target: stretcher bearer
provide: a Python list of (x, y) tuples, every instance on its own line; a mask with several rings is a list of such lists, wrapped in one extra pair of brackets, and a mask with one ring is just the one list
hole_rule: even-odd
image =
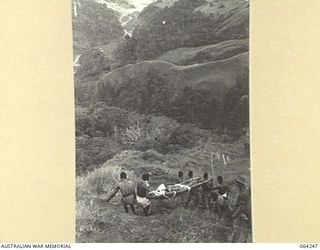
[(208, 178), (208, 174), (206, 171), (203, 176), (203, 180), (204, 182), (201, 186), (202, 193), (201, 194), (203, 208), (206, 209), (210, 206), (210, 201), (211, 191), (213, 187)]
[(251, 224), (251, 205), (250, 207), (251, 201), (251, 194), (250, 189), (247, 184), (246, 180), (243, 176), (239, 176), (235, 181), (237, 183), (238, 191), (238, 196), (236, 202), (236, 209), (233, 211), (232, 218), (236, 219), (237, 218), (243, 219), (248, 221), (249, 224)]
[(184, 181), (183, 171), (179, 171), (178, 174), (178, 183), (180, 183)]
[[(194, 207), (198, 207), (200, 198), (199, 192), (199, 188), (197, 187), (193, 188), (192, 188), (189, 193), (189, 197), (185, 204), (185, 208), (188, 208), (188, 206), (191, 200), (193, 200), (194, 204)], [(188, 176), (189, 180), (193, 180), (193, 171), (189, 171)]]
[(148, 194), (150, 190), (150, 186), (148, 182), (150, 177), (148, 173), (144, 173), (146, 174), (143, 174), (142, 179), (137, 185), (137, 204), (143, 208), (143, 211), (146, 216), (150, 215), (149, 214), (150, 206), (150, 201), (147, 197), (147, 193)]
[(217, 178), (218, 184), (219, 185), (211, 190), (217, 190), (217, 208), (219, 217), (223, 216), (222, 215), (222, 212), (228, 210), (228, 205), (227, 201), (228, 199), (228, 195), (230, 191), (230, 189), (228, 185), (224, 184), (224, 180), (222, 176), (218, 176)]
[(107, 200), (108, 203), (117, 193), (120, 189), (122, 196), (121, 202), (123, 203), (125, 211), (127, 214), (129, 212), (128, 208), (128, 204), (135, 215), (135, 212), (134, 203), (136, 199), (135, 187), (132, 181), (131, 181), (127, 179), (127, 175), (125, 172), (121, 172), (120, 177), (120, 181), (119, 181), (117, 186), (116, 187), (111, 193), (110, 197)]

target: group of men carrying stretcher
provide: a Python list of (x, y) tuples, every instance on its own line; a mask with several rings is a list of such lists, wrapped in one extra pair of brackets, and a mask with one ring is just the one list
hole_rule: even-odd
[[(135, 214), (135, 203), (142, 207), (144, 215), (148, 216), (150, 213), (150, 200), (155, 199), (172, 199), (180, 195), (186, 197), (186, 196), (181, 194), (187, 194), (186, 200), (182, 202), (185, 208), (188, 208), (189, 203), (193, 200), (197, 208), (201, 197), (202, 208), (207, 209), (211, 209), (216, 212), (219, 218), (226, 217), (230, 219), (236, 219), (241, 218), (251, 223), (250, 194), (250, 190), (244, 177), (240, 176), (234, 180), (234, 182), (226, 185), (222, 176), (217, 176), (217, 186), (213, 186), (213, 179), (209, 180), (208, 173), (204, 173), (203, 179), (193, 177), (193, 172), (189, 170), (188, 179), (184, 179), (182, 170), (178, 174), (177, 184), (169, 185), (167, 187), (162, 183), (155, 191), (151, 191), (149, 181), (150, 175), (147, 173), (143, 174), (141, 181), (135, 186), (133, 182), (127, 179), (127, 174), (121, 171), (120, 180), (117, 185), (113, 190), (107, 200), (108, 202), (120, 191), (122, 195), (121, 201), (124, 206), (125, 212), (129, 212), (128, 206), (130, 206), (132, 212)], [(236, 184), (237, 197), (234, 204), (230, 204), (229, 200), (230, 188), (230, 184)]]

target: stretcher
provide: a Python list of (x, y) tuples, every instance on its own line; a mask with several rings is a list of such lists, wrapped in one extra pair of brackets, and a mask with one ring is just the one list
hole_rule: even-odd
[(178, 195), (184, 193), (189, 192), (193, 189), (198, 187), (209, 181), (200, 181), (200, 178), (194, 178), (175, 184), (166, 186), (162, 183), (155, 191), (151, 191), (147, 194), (147, 198), (150, 199), (158, 199), (158, 200), (174, 198)]

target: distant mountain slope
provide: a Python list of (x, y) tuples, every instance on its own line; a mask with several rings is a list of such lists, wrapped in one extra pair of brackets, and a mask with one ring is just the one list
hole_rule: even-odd
[(176, 88), (183, 88), (186, 86), (190, 86), (194, 88), (197, 88), (211, 91), (213, 96), (217, 99), (220, 99), (224, 93), (225, 90), (235, 85), (237, 78), (246, 72), (248, 63), (248, 53), (244, 53), (229, 59), (206, 63), (200, 64), (196, 64), (188, 66), (176, 66), (168, 70), (167, 73), (170, 78), (170, 84)]
[(116, 99), (117, 96), (108, 96), (112, 94), (108, 92), (108, 87), (112, 87), (115, 92), (123, 90), (125, 86), (129, 88), (133, 81), (149, 81), (153, 74), (155, 77), (160, 76), (162, 77), (167, 87), (172, 88), (172, 93), (173, 95), (175, 90), (181, 90), (185, 87), (201, 88), (212, 91), (212, 93), (217, 99), (221, 98), (221, 91), (236, 85), (236, 78), (247, 72), (248, 66), (248, 53), (243, 53), (228, 59), (206, 63), (187, 66), (177, 66), (173, 64), (159, 60), (149, 61), (145, 61), (132, 65), (128, 65), (111, 72), (102, 77), (99, 84), (99, 92), (100, 96), (107, 96), (111, 99)]
[(73, 40), (74, 54), (76, 55), (82, 53), (86, 49), (106, 44), (114, 39), (121, 37), (123, 34), (123, 29), (118, 19), (117, 14), (113, 10), (109, 9), (105, 5), (99, 4), (93, 1), (85, 0), (80, 0), (82, 1), (73, 2), (74, 7), (73, 10), (73, 17), (72, 21), (73, 27)]
[(133, 35), (131, 42), (134, 46), (137, 60), (144, 60), (153, 59), (170, 50), (182, 47), (197, 47), (217, 43), (228, 40), (248, 38), (249, 14), (249, 5), (247, 1), (243, 0), (171, 0), (161, 0), (146, 7), (139, 16)]
[(231, 57), (248, 51), (249, 47), (248, 43), (248, 39), (243, 39), (241, 40), (232, 40), (219, 43), (220, 44), (209, 45), (198, 47), (194, 47), (180, 48), (173, 50), (171, 50), (158, 57), (158, 60), (162, 60), (173, 63), (179, 65), (190, 65), (196, 63), (201, 63), (219, 60), (226, 59)]
[(102, 4), (106, 5), (108, 8), (116, 12), (118, 16), (122, 26), (123, 27), (125, 32), (124, 35), (128, 35), (130, 37), (135, 25), (136, 21), (137, 18), (139, 14), (147, 5), (151, 4), (155, 0), (90, 0)]
[[(118, 47), (121, 47), (121, 44), (126, 43), (126, 39), (130, 39), (133, 30), (135, 26), (138, 15), (146, 6), (155, 0), (73, 0), (73, 34), (75, 78), (79, 81), (86, 81), (97, 80), (101, 74), (108, 72), (114, 68), (127, 64), (127, 61), (118, 60)], [(127, 54), (127, 51), (122, 51)]]
[[(84, 16), (93, 14), (97, 5), (102, 9), (111, 15), (101, 23), (103, 23), (110, 18), (116, 21), (115, 27), (119, 28), (114, 39), (107, 39), (105, 44), (94, 45), (89, 51), (84, 51), (78, 62), (81, 66), (75, 74), (76, 84), (76, 98), (79, 105), (89, 106), (100, 100), (110, 106), (114, 106), (145, 114), (165, 115), (183, 123), (192, 123), (202, 128), (212, 129), (229, 127), (233, 130), (239, 130), (248, 125), (248, 56), (248, 3), (244, 0), (168, 0), (158, 1), (146, 7), (140, 15), (131, 38), (123, 37), (124, 27), (120, 22), (122, 13), (107, 8), (107, 4), (99, 4), (91, 0)], [(114, 0), (105, 0), (115, 9), (114, 5), (122, 2)], [(123, 8), (131, 8), (127, 0), (123, 0)], [(99, 23), (100, 19), (95, 16), (95, 23)], [(82, 9), (78, 8), (78, 19)], [(107, 24), (114, 28), (112, 23)], [(81, 0), (87, 2), (90, 0)]]
[[(179, 66), (163, 61), (145, 61), (132, 65), (128, 65), (113, 71), (102, 77), (98, 84), (96, 100), (106, 102), (108, 105), (121, 107), (131, 111), (154, 114), (167, 115), (179, 121), (195, 123), (203, 127), (210, 127), (218, 124), (219, 122), (215, 121), (220, 115), (220, 105), (224, 104), (226, 96), (231, 88), (235, 88), (238, 84), (240, 88), (248, 84), (248, 53), (243, 53), (228, 59), (212, 62), (187, 66)], [(238, 96), (236, 101), (239, 101), (241, 96)], [(246, 90), (243, 94), (248, 94)]]

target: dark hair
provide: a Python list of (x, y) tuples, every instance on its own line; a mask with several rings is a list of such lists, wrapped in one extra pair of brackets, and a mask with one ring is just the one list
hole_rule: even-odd
[(218, 176), (217, 178), (218, 182), (223, 182), (223, 177), (222, 176)]
[(183, 172), (181, 171), (178, 172), (178, 177), (183, 177)]
[(143, 174), (142, 178), (144, 181), (148, 181), (150, 176), (148, 173), (144, 173), (146, 174)]
[(191, 178), (193, 178), (193, 171), (189, 171), (188, 173), (188, 177)]
[(207, 179), (208, 177), (208, 173), (206, 171), (203, 176), (204, 179)]
[(120, 175), (121, 180), (122, 179), (126, 179), (127, 178), (127, 174), (125, 172), (121, 172)]

